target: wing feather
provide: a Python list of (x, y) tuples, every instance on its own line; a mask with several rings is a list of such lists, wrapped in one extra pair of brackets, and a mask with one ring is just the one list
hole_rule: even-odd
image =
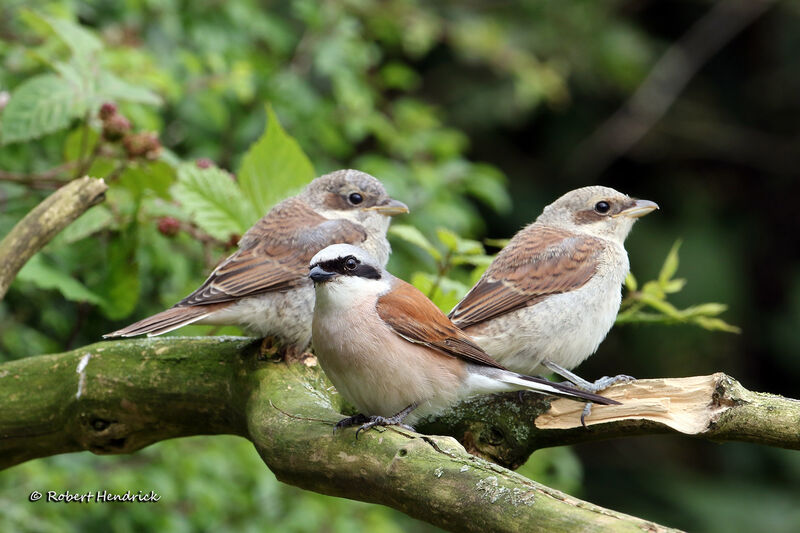
[(586, 284), (596, 272), (603, 243), (597, 238), (577, 235), (568, 231), (533, 224), (518, 233), (500, 253), (478, 282), (448, 315), (459, 328), (466, 328), (524, 307), (534, 305), (549, 296), (574, 290)]
[(325, 246), (336, 243), (360, 244), (368, 237), (363, 227), (345, 219), (327, 219), (317, 213), (300, 200), (293, 198), (284, 202), (272, 210), (247, 232), (240, 241), (240, 249), (221, 263), (198, 289), (179, 302), (177, 306), (203, 305), (228, 301), (272, 291), (283, 291), (310, 283), (307, 277), (308, 263), (315, 253)]
[(416, 288), (402, 280), (396, 279), (391, 291), (379, 298), (376, 306), (379, 316), (399, 335), (410, 342), (424, 345), (450, 356), (459, 358), (471, 363), (503, 369), (503, 367), (487, 354), (456, 326), (423, 294)]

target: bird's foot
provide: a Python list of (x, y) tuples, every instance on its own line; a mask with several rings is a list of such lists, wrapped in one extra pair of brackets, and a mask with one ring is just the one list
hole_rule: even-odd
[(385, 417), (377, 415), (369, 416), (361, 414), (346, 418), (338, 422), (334, 428), (334, 432), (342, 428), (361, 424), (356, 431), (356, 440), (361, 431), (365, 431), (377, 426), (397, 426), (413, 432), (416, 430), (413, 427), (402, 423), (406, 416), (418, 406), (416, 404), (412, 404), (393, 416), (389, 417)]
[(297, 345), (285, 345), (280, 342), (279, 338), (272, 336), (267, 336), (262, 339), (261, 345), (259, 351), (259, 359), (262, 360), (276, 359), (281, 360), (287, 363), (303, 363), (305, 366), (312, 367), (317, 365), (316, 357), (311, 353), (302, 348)]
[[(592, 383), (589, 383), (589, 387), (585, 389), (589, 392), (597, 393), (604, 390), (609, 387), (618, 383), (630, 383), (637, 379), (628, 375), (618, 375), (616, 376), (605, 376)], [(586, 403), (583, 408), (580, 420), (583, 427), (586, 428), (585, 420), (591, 413), (592, 407), (592, 403)]]
[(287, 363), (301, 363), (308, 367), (313, 367), (317, 366), (317, 360), (315, 355), (303, 349), (296, 346), (288, 346), (281, 351), (283, 361)]
[[(578, 376), (570, 371), (551, 361), (545, 360), (542, 364), (553, 372), (568, 380), (565, 384), (571, 385), (578, 389), (596, 394), (617, 383), (629, 383), (636, 380), (630, 375), (605, 376), (593, 382), (590, 382)], [(585, 420), (591, 413), (592, 407), (592, 403), (586, 403), (582, 412), (580, 420), (583, 427), (586, 428)]]
[(359, 414), (349, 417), (343, 419), (338, 422), (334, 426), (333, 432), (335, 433), (340, 429), (357, 425), (360, 425), (368, 422), (369, 418), (364, 415), (359, 413)]
[(273, 336), (268, 336), (263, 338), (259, 350), (259, 360), (267, 360), (275, 357), (278, 352), (280, 347), (277, 338)]

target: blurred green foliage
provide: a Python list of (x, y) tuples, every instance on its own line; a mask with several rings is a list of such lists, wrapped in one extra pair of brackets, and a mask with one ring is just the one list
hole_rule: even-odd
[[(575, 100), (588, 95), (607, 106), (635, 89), (666, 44), (657, 32), (635, 21), (626, 2), (421, 2), (417, 0), (260, 1), (9, 1), (0, 7), (0, 148), (0, 236), (60, 183), (86, 173), (108, 181), (107, 202), (88, 211), (25, 266), (0, 307), (0, 360), (58, 351), (96, 341), (102, 334), (171, 305), (198, 286), (211, 267), (231, 251), (238, 236), (277, 201), (297, 191), (315, 175), (348, 165), (376, 175), (412, 210), (389, 230), (394, 250), (389, 269), (415, 284), (447, 312), (479, 277), (503, 242), (483, 237), (507, 237), (556, 197), (528, 178), (551, 171), (493, 140), (502, 134), (525, 150), (533, 143), (562, 158), (581, 137), (581, 115), (605, 116), (603, 106), (569, 115)], [(390, 510), (307, 493), (278, 484), (244, 441), (213, 436), (162, 443), (130, 457), (99, 458), (83, 454), (33, 461), (0, 475), (0, 530), (200, 530), (397, 531), (421, 526)], [(633, 265), (657, 276), (642, 284), (630, 275), (619, 323), (692, 324), (708, 330), (736, 331), (719, 317), (725, 305), (695, 302), (720, 298), (712, 291), (680, 293), (677, 243), (666, 257), (652, 253)], [(700, 196), (687, 194), (685, 227), (661, 240), (691, 233), (686, 278), (705, 289), (735, 274), (714, 274), (728, 264), (715, 234), (693, 222)], [(153, 489), (164, 497), (156, 505), (36, 505), (25, 501), (29, 490), (103, 490)], [(520, 471), (546, 484), (581, 495), (582, 466), (570, 449), (540, 450)], [(550, 134), (515, 140), (512, 133), (533, 116), (561, 114)], [(687, 495), (681, 502), (713, 517), (716, 501), (704, 506)], [(796, 343), (790, 319), (775, 324), (776, 331)], [(113, 120), (99, 116), (106, 101), (119, 107)], [(653, 237), (650, 217), (632, 232)], [(513, 183), (496, 162), (505, 158), (515, 174)], [(207, 327), (190, 326), (174, 334), (210, 333)], [(693, 357), (690, 332), (682, 357)], [(572, 184), (559, 180), (554, 188), (564, 193)], [(216, 328), (211, 333), (236, 332), (235, 328)], [(666, 520), (651, 508), (645, 516)], [(695, 522), (711, 529), (712, 519)]]

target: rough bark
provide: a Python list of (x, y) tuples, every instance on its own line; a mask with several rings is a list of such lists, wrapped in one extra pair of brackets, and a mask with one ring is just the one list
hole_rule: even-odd
[(18, 272), (28, 260), (62, 230), (87, 210), (103, 200), (107, 186), (102, 179), (85, 177), (69, 182), (44, 200), (26, 215), (0, 242), (0, 301), (3, 297)]
[(0, 365), (0, 469), (42, 456), (85, 450), (100, 454), (129, 453), (163, 439), (198, 434), (235, 434), (250, 439), (269, 468), (284, 482), (322, 493), (388, 505), (445, 528), (464, 531), (575, 530), (587, 531), (664, 530), (661, 526), (589, 504), (540, 485), (500, 466), (519, 466), (535, 448), (630, 435), (676, 432), (714, 440), (739, 440), (797, 449), (800, 445), (800, 401), (748, 391), (725, 374), (678, 379), (646, 380), (611, 388), (605, 394), (624, 402), (621, 406), (596, 406), (585, 430), (578, 421), (579, 404), (565, 400), (550, 401), (531, 394), (491, 396), (470, 400), (418, 428), (424, 432), (450, 436), (425, 436), (392, 429), (367, 431), (356, 440), (352, 428), (333, 434), (332, 425), (341, 418), (341, 401), (311, 357), (291, 365), (260, 356), (258, 343), (246, 338), (172, 338), (104, 342), (61, 354), (32, 357)]

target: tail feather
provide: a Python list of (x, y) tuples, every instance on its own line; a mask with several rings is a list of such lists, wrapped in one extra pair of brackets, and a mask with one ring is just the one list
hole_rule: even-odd
[(228, 305), (227, 303), (199, 306), (173, 307), (132, 324), (119, 330), (103, 335), (104, 338), (123, 337), (131, 337), (146, 334), (150, 336), (156, 336), (195, 322), (207, 317), (211, 314)]
[(494, 377), (502, 382), (520, 389), (527, 390), (579, 401), (586, 401), (603, 405), (619, 405), (620, 402), (592, 393), (584, 391), (569, 385), (552, 382), (543, 378), (529, 376), (501, 370)]

